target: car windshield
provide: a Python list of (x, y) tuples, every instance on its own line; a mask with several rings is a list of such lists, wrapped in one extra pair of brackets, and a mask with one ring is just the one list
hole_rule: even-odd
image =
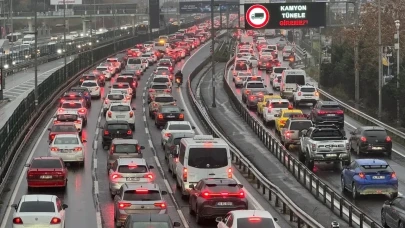
[(315, 92), (316, 91), (315, 88), (301, 88), (301, 92)]
[(164, 83), (169, 82), (169, 79), (166, 77), (158, 77), (160, 78), (155, 78), (154, 77), (153, 82)]
[(288, 108), (289, 106), (289, 102), (272, 102), (271, 104), (272, 108)]
[(57, 121), (64, 121), (68, 122), (77, 120), (78, 119), (78, 115), (72, 114), (59, 114), (61, 115), (57, 115)]
[(29, 167), (34, 169), (49, 168), (62, 168), (62, 165), (60, 160), (58, 159), (34, 159)]
[(127, 60), (129, 61), (126, 63), (130, 65), (141, 64), (141, 60), (136, 58), (131, 58)]
[(154, 89), (163, 90), (161, 89), (166, 89), (169, 87), (166, 85), (158, 85), (154, 84), (154, 86), (153, 84), (151, 88)]
[(120, 112), (129, 111), (131, 110), (130, 106), (122, 105), (113, 105), (115, 106), (111, 106), (110, 111), (118, 111)]
[(61, 107), (61, 108), (72, 109), (77, 109), (82, 108), (82, 104), (80, 103), (63, 103)]
[(305, 76), (303, 75), (287, 75), (285, 81), (285, 83), (296, 84), (301, 85), (305, 85)]
[(147, 166), (141, 165), (135, 165), (131, 166), (127, 165), (120, 165), (118, 168), (118, 172), (121, 173), (146, 173), (148, 171), (146, 167)]
[(228, 166), (228, 162), (227, 149), (225, 148), (206, 148), (202, 147), (200, 148), (190, 148), (189, 150), (188, 165), (191, 167), (200, 168), (204, 169), (205, 168), (209, 169), (210, 168), (219, 168), (223, 167)]
[(166, 222), (135, 222), (137, 221), (133, 222), (133, 227), (140, 228), (170, 228), (169, 224)]
[(83, 79), (86, 80), (96, 80), (96, 76), (92, 75), (87, 75), (89, 76), (83, 76)]
[(108, 97), (109, 100), (120, 100), (124, 99), (124, 95), (122, 94), (109, 94)]
[(176, 113), (180, 112), (180, 109), (177, 107), (163, 107), (161, 111), (163, 113), (171, 113), (176, 112)]
[(265, 88), (263, 83), (248, 83), (246, 87), (247, 88)]
[(54, 141), (53, 143), (56, 145), (65, 144), (75, 145), (79, 144), (79, 141), (77, 137), (57, 137)]
[(386, 165), (388, 164), (381, 165), (368, 164), (364, 165), (361, 165), (360, 168), (364, 173), (392, 173), (393, 171), (390, 166)]
[(156, 190), (139, 189), (137, 190), (126, 190), (124, 194), (123, 199), (125, 201), (157, 201), (162, 200), (160, 193)]
[(308, 129), (313, 126), (311, 121), (292, 121), (290, 126), (290, 130), (295, 130), (300, 131), (306, 129)]
[(49, 213), (55, 212), (55, 205), (53, 202), (43, 201), (24, 201), (26, 202), (22, 202), (20, 207), (19, 212), (24, 212), (28, 213), (32, 212)]
[(76, 127), (72, 124), (73, 125), (54, 125), (51, 130), (53, 132), (77, 132), (77, 131)]
[(250, 228), (275, 228), (275, 226), (273, 220), (269, 218), (251, 217), (247, 218), (238, 218), (236, 222), (237, 222), (237, 227), (241, 227), (245, 228), (249, 227)]
[(274, 68), (274, 73), (279, 74), (280, 74), (285, 70), (287, 69), (285, 68)]
[(109, 124), (107, 128), (109, 129), (107, 130), (127, 130), (129, 128), (127, 124)]
[(165, 103), (174, 102), (174, 98), (172, 97), (155, 97), (155, 102)]
[(170, 124), (169, 127), (168, 131), (169, 130), (191, 130), (191, 127), (189, 125), (185, 124)]
[(341, 134), (340, 130), (330, 129), (317, 129), (319, 130), (314, 130), (312, 134), (312, 138), (331, 138), (342, 137), (342, 132)]
[(365, 131), (364, 132), (364, 136), (370, 137), (383, 138), (385, 139), (387, 135), (386, 131), (384, 130), (367, 130)]
[(137, 148), (139, 147), (135, 144), (116, 144), (118, 145), (114, 145), (115, 153), (136, 153), (138, 152)]
[(84, 82), (82, 85), (82, 86), (87, 87), (96, 87), (97, 85), (97, 83), (93, 82)]

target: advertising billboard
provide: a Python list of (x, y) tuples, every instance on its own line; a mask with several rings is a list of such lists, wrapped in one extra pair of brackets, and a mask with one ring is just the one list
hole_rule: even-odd
[(78, 5), (83, 4), (82, 1), (83, 0), (50, 0), (50, 5), (65, 5), (63, 4), (70, 5)]
[(300, 28), (317, 28), (326, 26), (326, 3), (322, 2), (308, 2), (304, 3), (292, 3), (248, 4), (244, 4), (245, 22), (245, 29), (277, 29)]
[[(211, 11), (211, 1), (204, 1), (206, 2), (198, 1), (192, 1), (188, 2), (179, 2), (180, 12), (180, 14), (184, 14), (203, 13), (210, 13)], [(239, 8), (239, 4), (240, 3), (236, 2), (215, 1), (214, 6), (214, 12), (227, 12), (227, 8), (229, 8), (229, 12), (238, 12)]]

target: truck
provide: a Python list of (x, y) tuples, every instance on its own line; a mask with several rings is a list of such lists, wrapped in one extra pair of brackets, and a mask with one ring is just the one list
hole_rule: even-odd
[(298, 153), (299, 161), (303, 162), (309, 170), (313, 170), (315, 162), (337, 163), (341, 163), (342, 167), (345, 167), (349, 165), (351, 161), (351, 156), (350, 152), (349, 143), (343, 132), (335, 125), (327, 125), (319, 126), (315, 125), (307, 130), (302, 130), (302, 135), (300, 139), (300, 149)]

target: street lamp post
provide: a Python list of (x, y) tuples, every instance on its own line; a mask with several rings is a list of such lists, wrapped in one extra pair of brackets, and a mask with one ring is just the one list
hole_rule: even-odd
[(378, 0), (378, 118), (381, 119), (382, 115), (382, 43), (381, 24), (381, 0)]
[[(215, 36), (214, 17), (214, 0), (211, 0), (211, 37), (212, 41), (211, 46), (211, 59), (212, 77), (212, 91), (213, 95), (212, 99), (212, 107), (216, 108), (216, 104), (215, 77), (215, 58), (214, 60), (215, 52), (214, 54), (215, 48)], [(222, 24), (222, 21), (221, 22)]]
[(37, 61), (38, 57), (38, 46), (37, 41), (38, 37), (37, 24), (37, 0), (35, 0), (34, 3), (34, 13), (35, 11), (34, 20), (34, 56), (35, 54), (34, 64), (35, 68), (34, 69), (34, 82), (35, 80), (34, 87), (35, 105), (37, 108), (38, 104), (38, 65)]
[[(396, 19), (395, 24), (397, 30), (396, 39), (397, 37), (397, 42), (395, 45), (395, 49), (397, 49), (397, 91), (399, 91), (400, 87), (400, 36), (399, 35), (400, 21)], [(397, 102), (397, 122), (399, 125), (400, 121), (400, 100), (398, 95)]]

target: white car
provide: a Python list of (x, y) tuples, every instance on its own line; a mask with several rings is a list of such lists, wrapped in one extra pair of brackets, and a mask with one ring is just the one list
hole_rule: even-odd
[(58, 112), (54, 119), (54, 125), (55, 123), (66, 122), (70, 122), (74, 123), (75, 126), (79, 133), (80, 135), (82, 132), (83, 126), (83, 122), (82, 118), (78, 115), (77, 111), (64, 110), (59, 112)]
[(152, 64), (156, 63), (157, 59), (155, 59), (154, 54), (152, 52), (149, 52), (142, 54), (141, 59), (145, 59), (149, 61), (150, 64)]
[(272, 100), (268, 100), (266, 104), (263, 108), (262, 116), (264, 125), (266, 125), (274, 122), (277, 117), (274, 115), (276, 115), (280, 114), (282, 110), (289, 109), (290, 105), (289, 100), (285, 99), (270, 99)]
[(282, 76), (280, 76), (282, 75), (278, 76), (272, 80), (272, 86), (274, 90), (280, 90), (280, 88)]
[(126, 121), (130, 125), (132, 130), (135, 130), (135, 114), (134, 112), (135, 108), (131, 108), (130, 104), (126, 103), (112, 103), (106, 114), (106, 121), (117, 120), (121, 120)]
[(142, 59), (141, 62), (142, 60), (142, 65), (145, 72), (147, 68), (148, 69), (150, 65), (148, 60), (146, 59)]
[(75, 101), (67, 101), (63, 103), (62, 103), (61, 107), (57, 110), (57, 114), (63, 113), (66, 111), (73, 111), (77, 113), (83, 120), (83, 126), (85, 127), (87, 124), (87, 118), (88, 112), (86, 107), (84, 101), (80, 101), (79, 100)]
[(257, 227), (264, 227), (269, 228), (267, 227), (281, 228), (277, 223), (278, 219), (273, 217), (268, 211), (260, 210), (235, 210), (231, 211), (223, 218), (219, 217), (215, 219), (217, 223), (218, 221), (217, 228), (236, 228)]
[(117, 69), (113, 63), (107, 62), (103, 62), (105, 63), (100, 63), (99, 67), (105, 66), (103, 67), (108, 67), (108, 70), (112, 73), (110, 74), (115, 75), (117, 73)]
[(171, 135), (173, 133), (188, 133), (193, 135), (189, 137), (194, 137), (195, 133), (194, 128), (195, 130), (195, 127), (191, 125), (189, 121), (169, 121), (164, 127), (161, 132), (161, 144), (162, 146), (165, 145), (168, 139)]
[(252, 68), (257, 68), (258, 64), (258, 60), (256, 56), (249, 56), (244, 58), (247, 59), (248, 63), (251, 67)]
[(273, 67), (273, 70), (271, 74), (270, 75), (270, 83), (272, 83), (273, 79), (274, 79), (278, 76), (281, 76), (283, 71), (287, 69), (287, 67)]
[(13, 221), (12, 228), (40, 227), (65, 228), (65, 209), (68, 208), (68, 205), (62, 203), (61, 199), (54, 195), (36, 195), (32, 194), (30, 195), (23, 195), (20, 200), (18, 204), (14, 204), (10, 205), (16, 210), (13, 214)]
[(130, 99), (128, 100), (125, 94), (121, 93), (109, 93), (105, 98), (103, 103), (103, 107), (104, 115), (108, 109), (109, 109), (111, 104), (114, 103), (127, 103), (131, 100)]
[(50, 145), (50, 156), (53, 157), (57, 157), (61, 158), (64, 162), (77, 162), (81, 164), (82, 165), (84, 165), (85, 155), (85, 148), (83, 144), (87, 140), (81, 140), (78, 135), (74, 134), (57, 134), (54, 139)]
[(110, 93), (115, 94), (119, 93), (124, 95), (125, 96), (127, 100), (131, 101), (132, 97), (129, 93), (128, 89), (124, 89), (126, 88), (122, 89), (118, 88), (118, 89), (111, 88), (110, 91)]
[(112, 76), (112, 74), (110, 70), (109, 70), (107, 66), (99, 66), (95, 69), (101, 71), (104, 75), (106, 79), (106, 80), (110, 80)]
[(123, 64), (117, 59), (119, 58), (107, 58), (107, 59), (106, 61), (114, 64), (114, 65), (117, 69), (118, 72), (121, 68), (121, 64)]
[(293, 102), (295, 107), (297, 107), (301, 104), (306, 103), (312, 103), (314, 107), (314, 105), (319, 101), (319, 94), (317, 90), (314, 86), (310, 85), (305, 85), (303, 86), (297, 86), (297, 87), (293, 95)]
[(252, 74), (251, 72), (245, 72), (239, 71), (241, 72), (237, 72), (237, 74), (235, 78), (234, 79), (235, 87), (243, 87), (244, 81), (246, 81), (246, 78), (253, 75)]
[(129, 91), (126, 93), (132, 97), (133, 93), (133, 90), (128, 82), (119, 82), (117, 83), (113, 83), (111, 87), (113, 89), (120, 89)]
[(156, 83), (166, 83), (170, 88), (172, 87), (172, 83), (170, 79), (169, 75), (156, 75), (153, 77), (153, 81), (151, 82)]
[(94, 81), (86, 80), (87, 81), (83, 81), (83, 84), (82, 82), (81, 87), (83, 87), (88, 88), (88, 89), (90, 93), (91, 97), (98, 98), (102, 97), (101, 96), (101, 89), (97, 82), (98, 81)]

